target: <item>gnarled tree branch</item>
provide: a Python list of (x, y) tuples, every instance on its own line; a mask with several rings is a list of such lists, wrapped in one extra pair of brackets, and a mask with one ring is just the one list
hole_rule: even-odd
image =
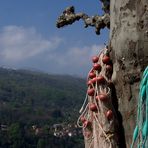
[[(108, 4), (109, 4), (108, 2), (106, 6), (103, 2), (103, 9), (106, 13), (105, 14), (101, 16), (97, 15), (90, 17), (86, 14), (84, 13), (75, 13), (75, 10), (73, 6), (67, 8), (63, 11), (62, 15), (60, 15), (57, 21), (56, 25), (59, 29), (60, 28), (66, 25), (72, 24), (76, 21), (80, 20), (81, 19), (83, 20), (85, 24), (85, 28), (89, 26), (91, 26), (95, 27), (96, 34), (100, 34), (100, 30), (106, 27), (109, 28), (110, 26), (110, 20), (109, 9)], [(105, 0), (107, 1), (109, 0)]]
[(105, 13), (109, 13), (110, 11), (110, 0), (100, 0), (102, 3), (102, 9), (103, 9)]

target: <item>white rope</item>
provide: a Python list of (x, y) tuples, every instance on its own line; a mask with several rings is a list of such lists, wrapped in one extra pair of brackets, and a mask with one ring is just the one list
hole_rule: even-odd
[(110, 144), (110, 148), (111, 148), (112, 143), (111, 142), (109, 138), (101, 126), (96, 116), (95, 117), (96, 121), (97, 120), (99, 128), (101, 129), (104, 135), (109, 142)]
[[(96, 81), (95, 84), (90, 84), (88, 87), (88, 89), (93, 88), (95, 91), (93, 96), (89, 96), (87, 92), (86, 95), (86, 96), (82, 106), (79, 112), (81, 114), (77, 121), (77, 125), (83, 129), (83, 133), (86, 141), (91, 140), (91, 141), (89, 144), (89, 148), (91, 148), (93, 143), (95, 142), (94, 139), (95, 139), (93, 133), (94, 135), (93, 129), (94, 131), (93, 126), (96, 126), (97, 123), (98, 128), (102, 131), (102, 132), (105, 138), (105, 142), (107, 140), (109, 143), (109, 148), (113, 148), (113, 144), (110, 139), (115, 134), (111, 134), (107, 135), (105, 131), (101, 125), (100, 120), (103, 120), (99, 117), (101, 116), (101, 117), (105, 116), (103, 115), (104, 111), (107, 111), (111, 109), (115, 112), (111, 101), (111, 90), (108, 86), (107, 83), (109, 80), (109, 78), (105, 75), (106, 73), (106, 66), (102, 61), (103, 56), (107, 53), (107, 49), (105, 48), (104, 50), (100, 51), (101, 52), (97, 55), (99, 58), (98, 65), (99, 63), (102, 67), (101, 71), (99, 73), (98, 71), (93, 69), (93, 67), (89, 72), (87, 78), (88, 81), (93, 79), (89, 78), (89, 74), (92, 72), (95, 72), (96, 78), (100, 75), (102, 75), (103, 76), (105, 80), (104, 84), (100, 83), (99, 85), (96, 79)], [(100, 100), (96, 100), (96, 96), (101, 95), (99, 94), (104, 94), (108, 96), (108, 103), (111, 108), (108, 108), (108, 106), (105, 106), (103, 102)], [(81, 121), (80, 121), (82, 117), (88, 122), (90, 122), (89, 126), (90, 126), (89, 128), (87, 127), (88, 125), (80, 122), (83, 122)], [(97, 110), (96, 112), (90, 109), (90, 105), (91, 103), (95, 104), (96, 110)], [(108, 119), (104, 119), (104, 121), (106, 120), (108, 124), (110, 124), (107, 126), (112, 126), (111, 123), (112, 123), (114, 119), (113, 117), (111, 122), (109, 122), (107, 121)], [(90, 137), (86, 137), (86, 133), (87, 135), (89, 131), (90, 132), (88, 136)], [(99, 130), (97, 135), (100, 139), (99, 132)], [(96, 124), (92, 124), (95, 122)], [(100, 147), (102, 148), (102, 146)]]

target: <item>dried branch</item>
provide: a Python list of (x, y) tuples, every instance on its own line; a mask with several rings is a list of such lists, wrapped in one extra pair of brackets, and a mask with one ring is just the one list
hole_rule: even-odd
[(110, 11), (110, 0), (100, 0), (102, 3), (102, 9), (103, 9), (105, 13), (109, 13)]
[[(103, 2), (104, 6), (103, 4), (104, 8), (104, 10), (106, 13), (102, 16), (97, 15), (95, 16), (90, 17), (84, 13), (77, 13), (76, 15), (74, 7), (72, 6), (65, 9), (62, 14), (58, 19), (56, 25), (59, 28), (63, 27), (63, 26), (71, 24), (81, 19), (83, 20), (85, 24), (85, 28), (89, 26), (91, 26), (95, 27), (96, 34), (100, 34), (100, 30), (104, 28), (104, 27), (108, 27), (109, 29), (110, 24), (110, 20), (109, 9), (108, 4), (109, 4), (108, 2), (106, 6)], [(108, 1), (110, 0), (106, 0), (104, 1)]]

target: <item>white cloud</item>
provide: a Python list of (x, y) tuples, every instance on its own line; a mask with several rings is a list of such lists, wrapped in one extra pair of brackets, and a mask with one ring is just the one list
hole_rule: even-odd
[[(53, 71), (58, 71), (58, 73), (66, 73), (82, 75), (86, 75), (90, 68), (92, 64), (91, 58), (95, 55), (99, 53), (99, 52), (103, 47), (103, 45), (90, 45), (92, 46), (76, 47), (72, 47), (67, 49), (64, 53), (62, 52), (58, 53), (54, 53), (48, 57), (48, 60), (53, 61), (51, 62), (55, 63), (54, 69)], [(56, 57), (58, 58), (55, 58)]]
[(41, 34), (36, 31), (35, 28), (26, 28), (18, 26), (5, 26), (0, 32), (0, 61), (1, 65), (10, 67), (15, 68), (26, 68), (26, 67), (30, 68), (37, 69), (51, 73), (68, 74), (86, 75), (89, 69), (92, 64), (91, 61), (91, 57), (94, 55), (98, 54), (99, 50), (100, 50), (105, 46), (101, 45), (87, 45), (83, 46), (77, 45), (70, 45), (69, 42), (58, 37), (53, 37), (49, 39), (44, 38)]
[(34, 28), (26, 28), (18, 26), (7, 26), (3, 28), (0, 33), (0, 55), (2, 60), (8, 62), (6, 63), (13, 62), (19, 62), (38, 55), (46, 51), (50, 51), (58, 47), (62, 40), (63, 39), (56, 37), (51, 38), (53, 39), (48, 40), (44, 38), (38, 33), (36, 31)]
[(64, 53), (60, 53), (58, 56), (58, 59), (55, 60), (58, 60), (59, 64), (64, 65), (62, 66), (71, 65), (69, 64), (77, 66), (87, 65), (92, 56), (98, 54), (99, 50), (100, 50), (104, 47), (101, 45), (93, 45), (89, 46), (79, 47), (74, 47), (67, 49), (68, 50)]

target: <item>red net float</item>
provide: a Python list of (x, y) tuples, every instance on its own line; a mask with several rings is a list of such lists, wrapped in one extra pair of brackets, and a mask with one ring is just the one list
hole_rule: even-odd
[(96, 75), (94, 72), (90, 72), (89, 74), (89, 78), (91, 78), (91, 79), (97, 76)]
[(83, 127), (86, 127), (91, 126), (91, 122), (87, 120), (83, 123)]
[(96, 70), (100, 71), (101, 69), (101, 65), (97, 63), (96, 62), (93, 66), (93, 69)]
[(99, 57), (95, 56), (92, 57), (92, 62), (95, 63), (97, 63), (99, 59)]
[(92, 85), (92, 81), (90, 79), (88, 82), (87, 80), (87, 85), (90, 86)]
[(108, 95), (106, 94), (98, 94), (100, 95), (96, 96), (96, 100), (99, 100), (104, 102), (108, 100)]
[(112, 66), (111, 65), (107, 65), (106, 68), (107, 71), (111, 72), (112, 70)]
[(97, 77), (97, 82), (100, 83), (104, 83), (105, 82), (105, 78), (101, 75)]
[(106, 116), (108, 120), (111, 120), (113, 118), (113, 114), (112, 110), (108, 110), (106, 113)]
[(90, 103), (89, 105), (89, 109), (92, 111), (97, 111), (97, 107), (95, 103)]
[(97, 77), (96, 77), (92, 79), (91, 82), (93, 84), (95, 84), (97, 81)]
[(83, 115), (80, 119), (83, 124), (86, 120), (86, 119)]
[(104, 57), (103, 55), (102, 61), (104, 64), (108, 64), (110, 61), (110, 57), (106, 55)]
[(90, 96), (94, 96), (95, 90), (92, 88), (91, 88), (87, 90), (88, 95)]

